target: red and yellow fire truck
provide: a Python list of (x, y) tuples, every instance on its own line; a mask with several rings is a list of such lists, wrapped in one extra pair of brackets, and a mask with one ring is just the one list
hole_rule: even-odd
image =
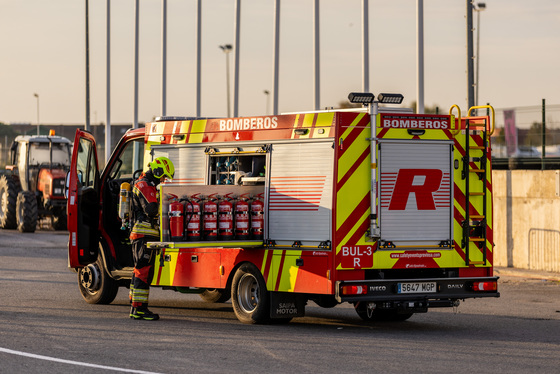
[(225, 302), (231, 298), (235, 314), (242, 323), (261, 323), (303, 316), (308, 300), (326, 308), (349, 301), (363, 320), (403, 320), (434, 307), (455, 307), (466, 298), (498, 297), (497, 277), (493, 276), (493, 234), (490, 135), (493, 130), (493, 115), (462, 117), (457, 105), (446, 115), (414, 114), (410, 111), (378, 107), (378, 103), (392, 95), (362, 96), (353, 93), (348, 97), (368, 104), (367, 111), (326, 111), (269, 116), (206, 119), (160, 118), (140, 129), (129, 130), (119, 142), (101, 174), (98, 169), (96, 141), (89, 132), (77, 130), (68, 185), (69, 267), (77, 270), (79, 289), (88, 303), (111, 303), (121, 286), (129, 286), (133, 263), (125, 216), (118, 213), (122, 182), (131, 183), (155, 157), (166, 156), (175, 164), (175, 178), (160, 185), (160, 241), (148, 244), (158, 253), (152, 286), (198, 294), (208, 302)]

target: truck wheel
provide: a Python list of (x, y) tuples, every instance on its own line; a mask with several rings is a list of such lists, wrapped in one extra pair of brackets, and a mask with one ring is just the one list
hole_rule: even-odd
[(0, 227), (4, 229), (16, 229), (16, 207), (18, 192), (19, 192), (18, 185), (14, 181), (12, 177), (8, 175), (0, 175)]
[(214, 303), (223, 303), (227, 301), (231, 298), (231, 291), (226, 289), (207, 289), (202, 293), (200, 295), (201, 299), (207, 302)]
[(81, 294), (85, 301), (90, 304), (110, 304), (115, 298), (118, 292), (118, 282), (109, 276), (104, 267), (102, 256), (100, 253), (96, 262), (89, 265), (78, 270), (78, 283)]
[(270, 322), (270, 317), (269, 294), (266, 288), (265, 282), (257, 267), (252, 264), (246, 263), (241, 266), (235, 273), (232, 284), (232, 302), (234, 311), (239, 321), (250, 324), (259, 323), (265, 323)]
[(35, 195), (32, 191), (22, 191), (18, 194), (16, 208), (17, 223), (17, 227), (20, 232), (35, 232), (37, 225), (38, 216), (37, 199)]
[(367, 302), (357, 302), (354, 306), (357, 313), (362, 320), (370, 322), (379, 321), (404, 321), (410, 318), (414, 313), (398, 313), (397, 310), (391, 309), (381, 309), (367, 310)]

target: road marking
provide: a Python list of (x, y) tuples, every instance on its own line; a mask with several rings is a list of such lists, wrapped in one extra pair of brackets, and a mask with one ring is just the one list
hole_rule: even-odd
[(89, 367), (107, 370), (117, 371), (122, 372), (144, 374), (160, 374), (160, 373), (120, 368), (108, 366), (92, 364), (75, 361), (56, 358), (34, 354), (2, 348), (0, 346), (0, 352), (27, 357), (43, 360), (73, 365)]

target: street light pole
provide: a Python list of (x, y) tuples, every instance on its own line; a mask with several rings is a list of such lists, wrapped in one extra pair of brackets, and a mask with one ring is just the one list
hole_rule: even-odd
[(138, 73), (139, 65), (139, 9), (140, 5), (139, 0), (135, 0), (134, 7), (134, 15), (135, 19), (134, 24), (134, 62), (133, 66), (134, 74), (134, 104), (133, 125), (134, 129), (139, 127), (138, 120), (138, 98), (139, 82), (138, 78), (139, 72)]
[(467, 33), (467, 110), (474, 106), (474, 78), (473, 69), (474, 71), (473, 56), (473, 10), (474, 6), (473, 5), (472, 0), (466, 0), (466, 15), (467, 25), (466, 29)]
[(368, 0), (362, 0), (362, 81), (362, 92), (369, 92), (369, 28), (369, 13)]
[(86, 110), (86, 116), (85, 131), (91, 131), (90, 122), (90, 72), (89, 49), (89, 0), (85, 0), (85, 42), (86, 62), (85, 66), (86, 70), (85, 74), (86, 74), (85, 80), (86, 90), (86, 104), (85, 102)]
[(37, 135), (40, 135), (40, 129), (39, 112), (39, 94), (35, 93), (34, 92), (34, 96), (37, 100)]
[(480, 12), (486, 9), (486, 3), (477, 3), (477, 7), (475, 9), (477, 12), (477, 45), (476, 62), (475, 95), (475, 105), (478, 106), (479, 88), (479, 75), (480, 53)]
[(106, 62), (106, 113), (105, 138), (105, 164), (109, 160), (112, 148), (111, 145), (112, 144), (111, 137), (111, 125), (110, 102), (111, 104), (110, 95), (110, 60), (111, 62), (110, 53), (111, 50), (110, 45), (111, 38), (110, 37), (110, 0), (107, 0), (106, 19), (107, 32), (106, 33), (106, 44), (107, 49), (106, 54), (107, 59)]
[(417, 0), (417, 101), (416, 114), (424, 114), (425, 109), (424, 104), (424, 37), (423, 4), (423, 0)]
[(167, 89), (167, 0), (162, 0), (162, 29), (161, 38), (162, 36), (161, 45), (162, 47), (161, 54), (161, 115), (166, 117)]
[(231, 44), (227, 44), (223, 45), (220, 45), (219, 48), (225, 53), (226, 57), (226, 79), (227, 101), (227, 118), (231, 117), (230, 106), (230, 83), (229, 62), (229, 54), (232, 50), (233, 48)]
[[(273, 115), (278, 115), (278, 110), (279, 78), (279, 69), (280, 35), (280, 0), (274, 0), (274, 10), (273, 43), (274, 44), (273, 51), (273, 78), (272, 87), (273, 109)], [(266, 115), (270, 114), (269, 113), (268, 104), (268, 98), (269, 92), (265, 90), (265, 94), (267, 95), (267, 110)]]
[(201, 8), (201, 0), (197, 0), (196, 5), (196, 68), (196, 117), (200, 119), (201, 113), (201, 15), (202, 17)]
[(314, 65), (314, 102), (315, 110), (320, 110), (320, 19), (319, 0), (315, 0), (313, 4), (313, 33)]
[(235, 48), (234, 53), (233, 85), (233, 116), (236, 117), (238, 116), (239, 101), (239, 84), (240, 50), (240, 35), (241, 17), (241, 0), (235, 0), (234, 7), (234, 12), (235, 16), (234, 23), (234, 44)]

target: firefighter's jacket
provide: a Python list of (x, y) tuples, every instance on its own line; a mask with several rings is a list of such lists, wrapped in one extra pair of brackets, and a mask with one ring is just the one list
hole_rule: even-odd
[(154, 177), (150, 169), (147, 172), (142, 174), (136, 181), (133, 188), (132, 207), (133, 226), (130, 235), (130, 239), (135, 240), (147, 236), (159, 238), (159, 227), (158, 216), (159, 210), (158, 193), (156, 186), (160, 183), (158, 179)]

